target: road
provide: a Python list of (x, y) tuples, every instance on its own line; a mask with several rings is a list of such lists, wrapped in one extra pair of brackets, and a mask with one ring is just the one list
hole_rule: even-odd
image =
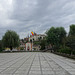
[(75, 61), (71, 59), (70, 59), (60, 56), (50, 53), (35, 52), (25, 52), (21, 53), (0, 53), (0, 75), (75, 75)]

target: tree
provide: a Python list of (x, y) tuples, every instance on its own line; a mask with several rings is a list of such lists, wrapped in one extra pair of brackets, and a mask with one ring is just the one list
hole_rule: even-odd
[(71, 24), (73, 25), (70, 25), (70, 29), (68, 37), (66, 39), (66, 46), (70, 47), (72, 51), (71, 50), (71, 55), (75, 50), (75, 24)]
[(66, 38), (66, 46), (70, 47), (72, 51), (71, 50), (71, 55), (74, 50), (75, 52), (75, 36), (70, 36)]
[(20, 43), (19, 35), (14, 31), (8, 30), (5, 34), (2, 39), (3, 45), (5, 47), (7, 47), (11, 49), (12, 51), (12, 48), (18, 47)]
[(1, 52), (3, 48), (2, 41), (3, 40), (0, 40), (0, 50)]
[(47, 38), (47, 43), (50, 44), (50, 43), (52, 44), (56, 43), (54, 42), (55, 40), (54, 36), (55, 38), (55, 32), (54, 34), (55, 30), (55, 29), (56, 28), (52, 27), (47, 31), (46, 32), (46, 36), (47, 34), (46, 40)]
[(60, 46), (61, 45), (63, 45), (63, 40), (66, 36), (66, 32), (64, 28), (62, 27), (57, 27), (56, 30), (56, 34), (58, 37)]
[(44, 50), (45, 48), (45, 43), (46, 41), (45, 40), (41, 40), (40, 47), (41, 45), (41, 50)]
[(70, 27), (69, 37), (70, 36), (75, 36), (75, 24), (72, 24)]
[(46, 36), (47, 42), (47, 43), (52, 45), (52, 47), (56, 46), (54, 47), (59, 48), (61, 44), (62, 45), (63, 44), (62, 40), (64, 40), (62, 39), (66, 37), (66, 32), (64, 28), (62, 27), (58, 27), (56, 28), (52, 27), (46, 32), (47, 38)]

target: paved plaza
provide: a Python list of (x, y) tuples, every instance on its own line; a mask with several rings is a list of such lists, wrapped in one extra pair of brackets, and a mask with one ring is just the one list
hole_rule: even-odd
[(23, 53), (0, 53), (0, 75), (75, 75), (75, 62), (74, 60), (63, 57), (50, 53), (35, 52), (25, 52)]

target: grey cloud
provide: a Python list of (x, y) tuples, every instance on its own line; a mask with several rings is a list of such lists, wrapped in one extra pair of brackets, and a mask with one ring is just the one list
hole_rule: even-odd
[(1, 4), (0, 9), (0, 38), (2, 37), (7, 30), (13, 30), (17, 32), (20, 36), (20, 38), (22, 38), (26, 37), (26, 35), (30, 34), (31, 31), (34, 31), (38, 33), (43, 33), (48, 29), (53, 26), (57, 27), (58, 26), (63, 26), (66, 30), (68, 33), (69, 29), (69, 25), (71, 24), (75, 24), (75, 0), (8, 0), (8, 2), (5, 1), (7, 0), (2, 0), (2, 1), (0, 0), (0, 6)]

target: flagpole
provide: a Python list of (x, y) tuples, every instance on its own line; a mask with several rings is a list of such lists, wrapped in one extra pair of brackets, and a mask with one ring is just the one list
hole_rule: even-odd
[[(33, 50), (33, 37), (32, 39), (32, 52)], [(33, 31), (31, 32), (32, 36), (32, 38), (34, 34)]]
[(32, 39), (32, 52), (33, 50), (33, 37)]

